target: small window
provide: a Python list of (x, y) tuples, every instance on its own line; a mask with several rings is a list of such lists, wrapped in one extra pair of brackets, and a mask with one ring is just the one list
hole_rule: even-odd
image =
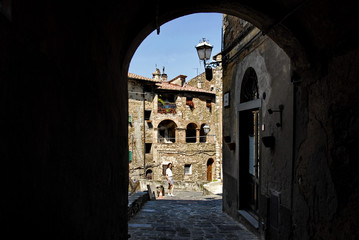
[(208, 111), (211, 112), (212, 110), (212, 101), (210, 100), (206, 100), (206, 106)]
[(150, 120), (151, 112), (151, 110), (145, 110), (144, 115), (145, 120)]
[(153, 177), (153, 171), (150, 169), (149, 168), (146, 172), (146, 179), (152, 179)]
[(187, 175), (191, 175), (192, 173), (192, 165), (190, 164), (185, 164), (184, 169), (184, 174)]
[(152, 143), (145, 143), (145, 153), (150, 153), (151, 151)]
[(186, 97), (186, 105), (188, 105), (192, 111), (193, 107), (194, 108), (193, 98), (191, 97)]

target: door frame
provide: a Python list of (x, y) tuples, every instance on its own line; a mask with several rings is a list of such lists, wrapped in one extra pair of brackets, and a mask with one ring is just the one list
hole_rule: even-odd
[[(240, 182), (243, 178), (243, 176), (241, 176), (241, 162), (240, 156), (241, 158), (240, 147), (240, 116), (242, 112), (247, 111), (254, 110), (258, 110), (259, 112), (258, 117), (259, 117), (258, 121), (258, 125), (261, 126), (262, 122), (262, 101), (260, 97), (259, 99), (257, 99), (246, 102), (241, 103), (236, 105), (237, 113), (237, 123), (238, 125), (236, 134), (238, 143), (236, 149), (238, 153), (237, 157), (238, 161), (238, 206), (237, 204), (239, 210), (248, 210), (257, 217), (258, 217), (256, 212), (250, 211), (250, 209), (246, 209), (243, 202), (241, 202), (241, 198), (243, 199), (241, 195), (241, 189), (246, 183)], [(258, 179), (258, 190), (257, 203), (258, 207), (260, 205), (259, 200), (260, 202), (259, 194), (260, 196), (261, 177), (261, 173), (259, 170)], [(260, 162), (261, 158), (261, 151), (260, 136), (258, 140), (259, 141), (258, 154), (258, 162)]]

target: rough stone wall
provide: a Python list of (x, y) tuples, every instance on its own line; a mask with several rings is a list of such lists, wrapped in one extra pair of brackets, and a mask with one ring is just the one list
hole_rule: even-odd
[[(166, 179), (162, 174), (162, 165), (172, 162), (174, 166), (173, 171), (175, 180), (190, 180), (194, 181), (199, 180), (206, 180), (206, 174), (207, 170), (206, 166), (207, 160), (211, 157), (215, 157), (214, 137), (207, 137), (207, 143), (199, 143), (199, 129), (201, 125), (207, 123), (212, 128), (216, 127), (215, 123), (212, 119), (212, 113), (207, 110), (205, 99), (212, 99), (212, 97), (198, 96), (188, 93), (175, 92), (176, 97), (176, 114), (154, 114), (152, 121), (154, 125), (152, 143), (153, 141), (153, 165), (158, 166), (156, 169), (153, 169), (154, 175), (154, 179)], [(173, 121), (177, 124), (176, 135), (176, 143), (158, 143), (157, 134), (158, 129), (157, 126), (164, 120), (168, 120), (168, 119)], [(189, 123), (193, 123), (197, 125), (197, 143), (186, 143), (186, 128)], [(192, 164), (192, 175), (184, 175), (184, 164)], [(193, 97), (194, 108), (191, 110), (189, 106), (186, 103), (186, 96)], [(200, 152), (205, 151), (206, 155)], [(157, 105), (157, 102), (152, 103)]]
[[(187, 82), (188, 86), (199, 87), (209, 91), (214, 91), (216, 95), (215, 102), (212, 106), (212, 116), (217, 127), (211, 130), (210, 135), (216, 135), (215, 143), (216, 145), (216, 165), (221, 167), (216, 167), (215, 172), (216, 179), (222, 179), (222, 148), (223, 136), (222, 132), (223, 126), (223, 121), (222, 117), (223, 113), (223, 82), (222, 78), (223, 74), (222, 63), (216, 66), (213, 70), (213, 79), (210, 81), (206, 80), (205, 73), (201, 74)], [(217, 55), (215, 61), (222, 61), (221, 55)]]
[(137, 81), (129, 79), (128, 85), (129, 97), (128, 103), (129, 107), (129, 116), (131, 116), (131, 121), (128, 125), (128, 139), (129, 149), (132, 153), (132, 160), (129, 165), (130, 172), (131, 178), (137, 179), (144, 176), (144, 150), (145, 148), (143, 139), (148, 139), (148, 135), (144, 138), (144, 128), (148, 128), (146, 121), (144, 119), (144, 110), (152, 110), (152, 100), (148, 101), (153, 93), (144, 92), (144, 85)]
[(359, 182), (357, 173), (359, 168), (356, 153), (358, 138), (358, 105), (357, 82), (359, 74), (357, 66), (359, 62), (359, 51), (354, 51), (350, 53), (340, 54), (330, 59), (325, 70), (306, 76), (298, 87), (296, 94), (298, 108), (295, 117), (301, 120), (297, 122), (296, 142), (295, 146), (297, 150), (295, 170), (295, 194), (293, 221), (296, 227), (294, 237), (304, 236), (302, 232), (306, 232), (306, 238), (321, 239), (355, 239), (359, 237), (358, 229), (359, 215), (359, 207), (358, 200), (359, 192), (358, 188)]
[(244, 29), (249, 23), (243, 19), (231, 16), (232, 15), (223, 14), (223, 19), (222, 17), (223, 23), (223, 35), (224, 33), (223, 40), (224, 46), (227, 47), (231, 44), (232, 44), (235, 39), (241, 34)]

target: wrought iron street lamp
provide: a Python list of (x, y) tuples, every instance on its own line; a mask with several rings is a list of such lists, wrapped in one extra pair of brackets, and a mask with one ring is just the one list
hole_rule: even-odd
[(213, 47), (213, 46), (206, 41), (204, 37), (203, 40), (203, 42), (199, 43), (196, 47), (197, 52), (200, 60), (203, 60), (204, 64), (205, 69), (206, 67), (206, 60), (209, 60), (210, 58)]
[(210, 81), (213, 77), (212, 71), (212, 67), (209, 65), (216, 64), (216, 65), (220, 62), (212, 62), (208, 64), (207, 65), (206, 60), (209, 60), (210, 58), (213, 47), (213, 46), (206, 41), (204, 37), (203, 40), (203, 41), (196, 46), (196, 48), (198, 55), (199, 59), (203, 61), (206, 75), (206, 79)]

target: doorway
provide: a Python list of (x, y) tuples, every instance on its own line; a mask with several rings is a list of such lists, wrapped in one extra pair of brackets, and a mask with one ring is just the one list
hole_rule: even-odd
[(245, 72), (242, 83), (239, 110), (239, 163), (240, 167), (239, 174), (239, 191), (240, 195), (239, 200), (239, 208), (242, 209), (247, 210), (257, 216), (258, 214), (258, 195), (260, 171), (259, 165), (260, 161), (259, 146), (260, 133), (259, 129), (260, 121), (260, 113), (261, 99), (259, 99), (257, 77), (255, 70), (250, 67)]
[(208, 182), (212, 181), (213, 177), (212, 179), (213, 171), (213, 165), (214, 161), (211, 157), (209, 160), (208, 158), (207, 165), (207, 181), (210, 181)]
[(259, 109), (253, 109), (240, 112), (240, 150), (240, 186), (240, 208), (243, 209), (249, 210), (257, 215), (258, 207), (258, 200), (259, 178), (259, 128), (258, 130), (259, 123)]

